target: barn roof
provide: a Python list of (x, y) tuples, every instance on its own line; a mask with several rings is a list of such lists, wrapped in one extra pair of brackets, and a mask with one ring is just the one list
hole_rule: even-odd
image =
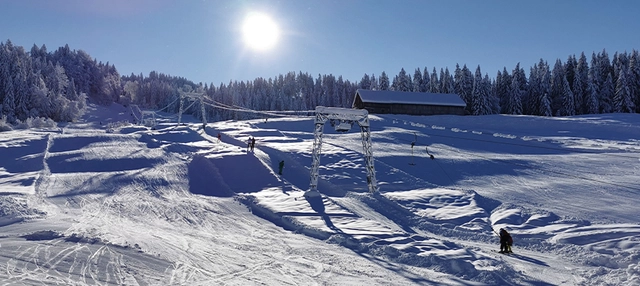
[(422, 105), (458, 106), (462, 107), (466, 107), (466, 103), (456, 94), (425, 93), (423, 92), (407, 92), (383, 90), (368, 90), (358, 89), (356, 92), (356, 97), (359, 96), (363, 102), (376, 103), (398, 103)]

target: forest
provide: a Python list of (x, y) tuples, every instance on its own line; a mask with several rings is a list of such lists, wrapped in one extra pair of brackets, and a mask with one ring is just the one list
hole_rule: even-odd
[[(583, 51), (579, 56), (571, 55), (564, 62), (557, 58), (552, 66), (543, 59), (529, 68), (528, 75), (519, 62), (510, 72), (505, 66), (493, 79), (478, 66), (473, 73), (467, 66), (457, 64), (452, 73), (446, 68), (415, 68), (413, 76), (402, 68), (397, 75), (390, 76), (383, 70), (378, 76), (366, 74), (359, 81), (353, 82), (331, 74), (314, 76), (303, 72), (290, 72), (269, 78), (257, 78), (251, 81), (233, 81), (217, 84), (195, 83), (185, 78), (151, 71), (148, 76), (134, 74), (121, 76), (114, 65), (98, 61), (82, 50), (72, 50), (67, 44), (50, 53), (44, 44), (40, 47), (34, 44), (29, 51), (8, 41), (0, 43), (0, 126), (19, 125), (35, 121), (72, 122), (84, 114), (88, 102), (103, 105), (118, 103), (126, 106), (134, 104), (142, 108), (178, 112), (180, 95), (184, 93), (203, 93), (209, 100), (230, 106), (255, 110), (286, 110), (303, 111), (313, 109), (318, 105), (350, 108), (356, 89), (387, 90), (457, 94), (467, 103), (466, 114), (473, 115), (504, 114), (545, 116), (564, 116), (606, 113), (640, 113), (640, 67), (638, 51), (615, 53), (611, 59), (606, 50), (591, 55), (589, 60)], [(202, 109), (196, 101), (185, 113), (199, 117), (206, 116), (207, 121), (236, 120), (255, 118), (256, 114), (230, 109)]]

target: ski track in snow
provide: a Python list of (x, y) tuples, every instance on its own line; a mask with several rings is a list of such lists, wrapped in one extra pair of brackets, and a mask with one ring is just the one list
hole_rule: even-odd
[[(93, 122), (70, 124), (59, 130), (12, 131), (0, 133), (1, 154), (19, 163), (2, 163), (0, 172), (0, 285), (24, 284), (105, 285), (240, 285), (263, 284), (292, 285), (504, 284), (509, 285), (635, 285), (640, 277), (640, 230), (636, 208), (640, 195), (632, 188), (640, 170), (627, 162), (640, 158), (640, 142), (624, 139), (640, 130), (638, 115), (579, 116), (565, 119), (499, 116), (473, 118), (444, 116), (424, 117), (372, 115), (372, 140), (380, 194), (368, 194), (359, 133), (335, 134), (327, 125), (322, 152), (319, 188), (324, 195), (318, 202), (301, 195), (308, 188), (313, 119), (281, 119), (210, 123), (205, 131), (197, 124), (181, 126), (162, 122), (155, 130), (127, 125), (107, 131)], [(492, 230), (507, 227), (516, 239), (513, 255), (497, 254), (497, 239)], [(93, 119), (114, 111), (92, 106)], [(246, 139), (253, 135), (258, 142), (253, 152), (246, 150)], [(276, 173), (278, 161), (286, 160), (283, 176)], [(585, 180), (585, 173), (598, 174), (595, 180)], [(408, 144), (417, 139), (413, 154)], [(430, 161), (424, 147), (436, 157)], [(217, 142), (218, 131), (223, 134), (223, 142)]]

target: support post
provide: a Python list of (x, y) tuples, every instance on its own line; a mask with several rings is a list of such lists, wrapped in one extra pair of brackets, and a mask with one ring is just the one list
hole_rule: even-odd
[(322, 141), (323, 132), (324, 128), (324, 124), (326, 120), (323, 115), (318, 113), (316, 116), (314, 130), (314, 138), (312, 156), (312, 164), (310, 174), (311, 174), (310, 185), (310, 190), (304, 195), (319, 196), (319, 193), (317, 189), (318, 184), (319, 170)]
[(203, 131), (205, 130), (207, 122), (206, 117), (205, 111), (205, 107), (203, 101), (204, 95), (203, 95), (200, 97), (201, 113), (203, 124)]
[(183, 110), (183, 96), (181, 91), (179, 94), (179, 102), (180, 100), (179, 108), (178, 121), (178, 125), (182, 124), (181, 123), (181, 117)]

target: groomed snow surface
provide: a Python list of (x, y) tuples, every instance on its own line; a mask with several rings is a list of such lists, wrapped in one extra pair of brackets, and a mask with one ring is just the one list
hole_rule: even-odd
[[(48, 130), (17, 130), (0, 133), (0, 285), (640, 285), (640, 114), (610, 114), (552, 118), (521, 116), (428, 116), (370, 115), (378, 194), (368, 194), (361, 138), (356, 125), (349, 133), (337, 134), (327, 123), (320, 163), (320, 198), (303, 196), (309, 185), (314, 123), (312, 117), (305, 117), (209, 123), (204, 131), (194, 118), (179, 127), (173, 114), (158, 114), (156, 128), (127, 124), (132, 118), (126, 107), (115, 105), (108, 107), (93, 106), (83, 121)], [(492, 229), (508, 228), (514, 238), (513, 255), (499, 254), (498, 238)], [(256, 149), (247, 151), (247, 138), (256, 137)], [(284, 160), (283, 176), (277, 175), (279, 161)]]

